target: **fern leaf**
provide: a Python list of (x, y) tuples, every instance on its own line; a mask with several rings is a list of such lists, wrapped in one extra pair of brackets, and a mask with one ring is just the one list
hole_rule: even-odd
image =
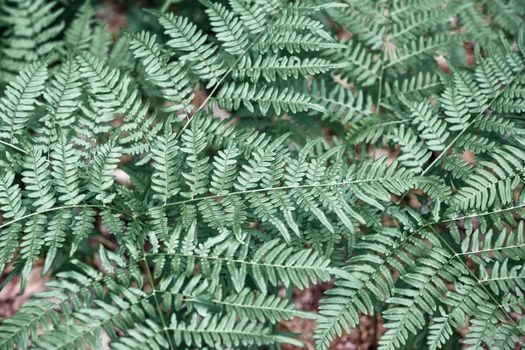
[(243, 0), (229, 0), (229, 4), (233, 11), (239, 15), (241, 22), (247, 29), (251, 34), (256, 34), (262, 32), (265, 28), (267, 11), (266, 13), (261, 7), (254, 3), (247, 2)]
[(151, 150), (155, 170), (152, 176), (152, 188), (157, 194), (153, 197), (165, 203), (178, 192), (177, 187), (179, 181), (176, 176), (177, 162), (176, 157), (178, 148), (175, 135), (166, 134), (158, 137), (158, 140), (154, 145)]
[(343, 77), (350, 81), (354, 81), (363, 86), (372, 86), (379, 78), (379, 73), (381, 62), (374, 60), (373, 55), (367, 51), (365, 47), (359, 42), (350, 41), (348, 44), (338, 44), (342, 47), (337, 50), (327, 50), (327, 56), (339, 62), (349, 62), (347, 65), (335, 71), (341, 73)]
[(311, 91), (314, 95), (313, 100), (326, 109), (325, 118), (331, 121), (343, 123), (344, 124), (354, 122), (371, 115), (372, 113), (372, 102), (370, 96), (365, 96), (360, 90), (358, 93), (354, 93), (340, 85), (333, 87), (326, 86), (326, 85), (323, 79), (320, 83), (313, 82)]
[(427, 258), (421, 258), (421, 264), (414, 268), (413, 272), (404, 275), (402, 279), (409, 284), (410, 288), (400, 289), (396, 289), (394, 296), (389, 299), (388, 303), (397, 305), (388, 309), (383, 313), (383, 317), (387, 320), (386, 326), (388, 330), (382, 337), (379, 346), (383, 349), (394, 349), (403, 346), (406, 342), (409, 332), (414, 334), (425, 325), (424, 315), (433, 313), (436, 309), (436, 302), (447, 290), (446, 286), (439, 278), (441, 274), (445, 278), (457, 278), (464, 273), (464, 266), (451, 259), (449, 254), (443, 250), (434, 247), (431, 255)]
[[(383, 228), (380, 233), (367, 237), (357, 245), (356, 249), (369, 249), (370, 253), (355, 256), (351, 261), (347, 270), (348, 274), (336, 280), (336, 287), (327, 292), (328, 297), (322, 300), (320, 308), (320, 314), (323, 318), (319, 322), (315, 335), (317, 349), (328, 349), (333, 338), (341, 335), (343, 330), (349, 331), (349, 327), (356, 325), (359, 321), (359, 312), (368, 314), (373, 312), (373, 297), (381, 300), (385, 300), (390, 297), (394, 282), (388, 266), (398, 266), (395, 261), (397, 253), (403, 259), (407, 257), (401, 250), (402, 244), (407, 238), (407, 234), (396, 229), (389, 229)], [(375, 257), (371, 252), (385, 252), (385, 258)], [(391, 246), (395, 247), (392, 251)]]
[(21, 71), (17, 77), (8, 84), (5, 91), (5, 95), (0, 101), (0, 118), (2, 121), (1, 129), (1, 138), (10, 140), (14, 138), (14, 135), (22, 133), (30, 120), (38, 98), (42, 93), (47, 76), (47, 64), (44, 62), (35, 62)]
[(384, 95), (388, 98), (396, 98), (399, 93), (405, 98), (410, 100), (414, 98), (419, 98), (422, 96), (427, 96), (439, 91), (440, 91), (442, 84), (439, 76), (435, 74), (419, 72), (417, 75), (409, 78), (400, 80), (396, 79), (392, 82), (385, 82), (384, 89)]
[(48, 128), (51, 128), (53, 134), (56, 126), (63, 128), (69, 128), (75, 123), (75, 114), (79, 106), (76, 102), (81, 95), (81, 85), (78, 64), (72, 59), (65, 62), (61, 67), (59, 72), (53, 78), (51, 82), (52, 88), (47, 89), (44, 93), (44, 98), (47, 103), (48, 114), (45, 121), (49, 124)]
[(259, 111), (264, 115), (272, 108), (279, 115), (281, 111), (294, 113), (307, 111), (311, 109), (323, 112), (325, 111), (323, 107), (312, 102), (309, 96), (287, 88), (280, 90), (274, 87), (260, 87), (246, 83), (239, 85), (232, 83), (221, 88), (216, 98), (220, 107), (229, 110), (239, 109), (242, 103), (251, 113), (255, 112), (255, 106), (257, 106)]
[(174, 343), (178, 346), (184, 343), (189, 346), (194, 346), (201, 347), (205, 346), (226, 348), (242, 346), (285, 343), (297, 346), (302, 346), (302, 343), (292, 338), (284, 336), (271, 334), (268, 329), (252, 321), (247, 320), (236, 320), (235, 315), (226, 315), (222, 317), (211, 315), (200, 320), (196, 317), (192, 318), (189, 323), (183, 323), (177, 320), (175, 315), (172, 318), (168, 329), (173, 332)]
[(0, 237), (0, 270), (4, 271), (5, 266), (12, 260), (15, 254), (17, 248), (19, 244), (18, 239), (22, 231), (22, 227), (19, 223), (15, 223), (2, 230), (2, 234)]
[(453, 124), (449, 129), (452, 131), (463, 130), (467, 125), (470, 119), (470, 115), (469, 110), (467, 103), (467, 99), (459, 94), (457, 90), (452, 86), (448, 86), (441, 96), (441, 102), (442, 102), (444, 111), (447, 116), (446, 122)]
[(237, 162), (236, 158), (240, 153), (238, 149), (234, 148), (229, 148), (223, 151), (219, 151), (213, 162), (213, 166), (214, 168), (210, 184), (211, 185), (210, 192), (217, 195), (223, 195), (228, 193), (232, 186), (236, 173), (236, 166)]
[(185, 159), (190, 171), (182, 173), (189, 191), (184, 193), (185, 197), (193, 198), (197, 195), (202, 194), (206, 191), (208, 181), (207, 173), (209, 168), (208, 157), (202, 157), (201, 154), (207, 146), (204, 132), (201, 130), (186, 129), (182, 135), (182, 138), (185, 143), (184, 147), (181, 147), (181, 151), (190, 155)]
[(42, 274), (45, 275), (49, 269), (56, 256), (59, 249), (63, 246), (65, 239), (66, 234), (70, 223), (71, 214), (66, 210), (62, 210), (57, 213), (51, 220), (48, 225), (47, 231), (44, 237), (44, 245), (49, 248), (47, 252), (46, 258), (42, 270)]
[(14, 184), (15, 175), (12, 171), (7, 171), (4, 176), (0, 178), (0, 204), (3, 218), (8, 219), (20, 219), (24, 214), (26, 210), (25, 206), (22, 206), (22, 198), (21, 191), (18, 185)]
[(440, 151), (444, 150), (449, 134), (446, 130), (446, 125), (436, 114), (432, 107), (427, 103), (424, 102), (416, 105), (408, 103), (408, 105), (413, 117), (412, 123), (416, 126), (420, 136), (425, 142), (430, 150), (435, 151)]
[(144, 66), (147, 78), (156, 86), (160, 88), (162, 96), (166, 101), (173, 104), (163, 110), (170, 112), (181, 109), (188, 114), (192, 110), (191, 101), (193, 98), (193, 92), (189, 82), (189, 79), (181, 65), (168, 62), (167, 57), (162, 50), (159, 44), (156, 43), (156, 37), (147, 32), (143, 31), (137, 35), (130, 36), (129, 44), (134, 56), (140, 60)]
[(94, 16), (94, 11), (92, 6), (89, 1), (85, 1), (81, 6), (76, 14), (74, 19), (71, 24), (67, 29), (65, 33), (65, 42), (67, 46), (81, 50), (89, 48), (89, 45), (92, 40), (93, 30), (91, 29)]
[(293, 56), (259, 56), (253, 61), (250, 56), (246, 55), (241, 57), (240, 61), (232, 73), (234, 79), (241, 80), (248, 76), (253, 83), (258, 82), (261, 77), (268, 82), (273, 82), (279, 78), (285, 80), (290, 77), (297, 78), (301, 76), (321, 74), (342, 66), (344, 64), (336, 64), (321, 58), (303, 59), (302, 61), (299, 57)]
[(109, 142), (98, 147), (94, 154), (92, 162), (91, 184), (91, 190), (95, 193), (97, 198), (104, 203), (108, 203), (112, 201), (116, 194), (108, 194), (107, 191), (113, 185), (114, 181), (113, 171), (116, 169), (120, 160), (121, 153), (121, 147), (117, 146), (114, 142)]
[(73, 222), (71, 226), (71, 232), (75, 237), (71, 247), (69, 255), (71, 256), (75, 253), (83, 239), (90, 235), (94, 228), (95, 214), (92, 209), (82, 208), (78, 214), (74, 216)]
[(52, 187), (51, 173), (48, 167), (47, 159), (43, 156), (41, 151), (34, 148), (30, 148), (23, 166), (24, 166), (25, 171), (21, 172), (23, 176), (22, 180), (28, 197), (33, 199), (32, 205), (38, 210), (43, 210), (51, 208), (55, 204), (56, 200), (53, 188)]
[(60, 195), (57, 199), (67, 205), (74, 205), (78, 204), (84, 199), (85, 195), (80, 193), (79, 182), (78, 165), (80, 158), (79, 152), (74, 149), (72, 144), (68, 143), (65, 136), (59, 136), (56, 148), (52, 151), (51, 156), (52, 174), (56, 190)]
[(242, 23), (237, 17), (224, 6), (218, 3), (212, 2), (208, 0), (199, 0), (207, 7), (206, 12), (209, 16), (211, 25), (216, 34), (217, 39), (223, 43), (222, 47), (223, 47), (225, 51), (233, 55), (239, 55), (245, 53), (248, 46), (248, 38), (243, 28)]
[(167, 43), (167, 45), (177, 50), (188, 53), (180, 57), (181, 61), (186, 61), (190, 62), (190, 69), (203, 79), (208, 81), (208, 87), (212, 86), (219, 82), (226, 70), (222, 61), (216, 54), (217, 48), (211, 44), (205, 44), (206, 36), (193, 24), (186, 18), (182, 17), (177, 17), (171, 14), (160, 16), (159, 23), (165, 28), (165, 33), (171, 38)]
[(405, 128), (402, 124), (399, 129), (395, 130), (390, 137), (397, 143), (401, 145), (403, 153), (399, 158), (400, 163), (408, 168), (412, 168), (416, 173), (421, 172), (425, 163), (431, 158), (431, 153), (427, 150), (425, 146), (420, 143), (413, 131), (409, 128)]
[(47, 221), (46, 216), (42, 215), (37, 215), (30, 218), (26, 223), (24, 229), (24, 236), (22, 237), (22, 241), (20, 245), (20, 257), (24, 264), (21, 273), (21, 283), (20, 290), (24, 291), (34, 261), (38, 259), (40, 254), (41, 249), (44, 244), (44, 226)]
[(64, 23), (60, 18), (63, 13), (63, 8), (57, 7), (55, 2), (42, 0), (9, 0), (1, 4), (0, 10), (2, 15), (2, 21), (7, 28), (7, 30), (2, 39), (4, 44), (1, 50), (3, 59), (0, 64), (3, 74), (3, 80), (13, 80), (18, 73), (26, 67), (45, 58), (50, 62), (55, 62), (57, 58), (54, 50), (60, 51), (62, 44), (58, 37), (61, 33), (64, 27)]
[(283, 50), (285, 50), (292, 54), (304, 52), (316, 52), (325, 49), (339, 49), (345, 45), (331, 41), (333, 40), (328, 41), (324, 38), (321, 38), (316, 35), (308, 33), (304, 34), (293, 31), (286, 31), (278, 31), (274, 33), (270, 32), (263, 34), (258, 43), (252, 46), (252, 51), (259, 53), (270, 51), (276, 54)]
[(456, 290), (452, 292), (448, 292), (444, 302), (451, 307), (451, 311), (447, 313), (444, 309), (440, 307), (440, 312), (441, 316), (433, 318), (432, 323), (429, 327), (429, 335), (427, 342), (429, 348), (434, 350), (439, 349), (449, 340), (452, 335), (454, 327), (465, 324), (465, 314), (475, 314), (477, 305), (482, 305), (488, 296), (478, 285), (476, 281), (466, 277), (462, 277), (456, 285)]

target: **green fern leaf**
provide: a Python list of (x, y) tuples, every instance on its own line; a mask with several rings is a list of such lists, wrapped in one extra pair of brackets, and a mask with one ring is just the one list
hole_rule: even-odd
[(121, 147), (117, 146), (113, 141), (99, 146), (95, 152), (92, 161), (92, 170), (90, 183), (91, 189), (96, 194), (96, 198), (104, 203), (110, 203), (114, 198), (116, 194), (108, 194), (107, 190), (111, 188), (114, 182), (113, 172), (117, 167), (120, 160), (121, 153)]
[(40, 150), (30, 147), (24, 166), (25, 171), (22, 172), (22, 180), (25, 186), (25, 190), (27, 191), (27, 197), (33, 199), (32, 205), (38, 210), (45, 210), (50, 208), (55, 204), (56, 200), (51, 179), (51, 173), (48, 167), (48, 162)]
[(0, 138), (9, 140), (13, 139), (15, 134), (21, 134), (29, 122), (35, 107), (38, 98), (42, 93), (47, 76), (47, 66), (45, 62), (36, 62), (23, 69), (16, 78), (10, 82), (5, 91), (5, 95), (0, 102), (0, 118), (2, 121)]
[(260, 87), (246, 83), (239, 85), (232, 83), (221, 88), (216, 99), (220, 107), (229, 110), (239, 109), (242, 103), (250, 112), (255, 113), (255, 105), (264, 116), (272, 108), (279, 115), (281, 111), (294, 113), (307, 111), (311, 109), (323, 112), (325, 111), (323, 107), (312, 102), (309, 96), (287, 88), (280, 90), (274, 87)]

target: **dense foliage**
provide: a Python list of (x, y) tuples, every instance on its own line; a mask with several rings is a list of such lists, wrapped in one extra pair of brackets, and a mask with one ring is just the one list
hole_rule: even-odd
[[(296, 317), (316, 320), (316, 349), (328, 349), (333, 340), (360, 322), (360, 315), (382, 315), (386, 330), (378, 342), (379, 349), (452, 349), (462, 344), (471, 349), (514, 349), (525, 334), (525, 229), (525, 2), (518, 0), (231, 0), (169, 1), (148, 12), (134, 8), (130, 25), (115, 36), (96, 15), (96, 3), (37, 0), (2, 0), (1, 13), (0, 80), (4, 90), (0, 103), (0, 270), (4, 270), (2, 287), (19, 278), (22, 291), (36, 262), (42, 261), (42, 275), (50, 275), (47, 289), (26, 302), (16, 314), (0, 324), (0, 349), (26, 348), (45, 349), (204, 349), (277, 347), (281, 344), (302, 345), (295, 335), (279, 331), (279, 322)], [(320, 281), (333, 281), (316, 313), (296, 309), (289, 297), (292, 288), (302, 289)], [(472, 57), (465, 59), (465, 47), (474, 46)]]

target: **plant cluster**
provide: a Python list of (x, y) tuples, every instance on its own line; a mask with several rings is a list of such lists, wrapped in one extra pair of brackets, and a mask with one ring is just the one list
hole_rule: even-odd
[[(1, 0), (0, 80), (3, 92), (0, 101), (0, 271), (4, 270), (3, 287), (17, 278), (23, 291), (35, 263), (42, 262), (42, 275), (50, 275), (47, 289), (26, 302), (16, 314), (0, 323), (0, 349), (248, 349), (285, 344), (304, 346), (295, 335), (279, 331), (279, 322), (296, 317), (316, 320), (316, 349), (329, 349), (332, 341), (359, 324), (361, 315), (381, 315), (386, 330), (378, 342), (379, 349), (453, 349), (459, 342), (470, 349), (514, 349), (525, 334), (525, 209), (525, 2), (518, 0), (231, 0), (167, 1), (165, 7), (142, 13), (146, 19), (113, 37), (90, 1), (64, 4), (45, 0)], [(303, 289), (319, 281), (333, 282), (316, 312), (297, 310), (289, 297), (292, 288)], [(474, 46), (468, 65), (465, 59), (465, 42)], [(129, 181), (115, 180), (115, 173), (125, 174)], [(189, 8), (194, 17), (183, 15)]]

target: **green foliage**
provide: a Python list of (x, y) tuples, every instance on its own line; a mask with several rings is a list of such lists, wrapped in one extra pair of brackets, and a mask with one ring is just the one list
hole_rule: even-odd
[[(2, 285), (19, 282), (23, 291), (36, 264), (49, 279), (46, 290), (34, 296), (0, 324), (0, 349), (103, 349), (107, 341), (111, 349), (230, 349), (279, 348), (281, 344), (304, 347), (297, 335), (282, 330), (281, 322), (297, 317), (316, 321), (315, 349), (329, 349), (335, 339), (358, 325), (363, 317), (382, 317), (385, 330), (375, 345), (380, 349), (430, 348), (514, 349), (524, 334), (525, 282), (525, 135), (525, 8), (519, 0), (400, 0), (288, 1), (282, 0), (166, 1), (164, 7), (145, 13), (129, 4), (128, 27), (117, 35), (95, 17), (99, 2), (59, 2), (7, 0), (0, 3), (3, 42), (0, 48), (0, 212), (0, 262)], [(289, 296), (318, 282), (333, 282), (315, 311), (297, 309)], [(462, 43), (476, 47), (467, 61)]]

